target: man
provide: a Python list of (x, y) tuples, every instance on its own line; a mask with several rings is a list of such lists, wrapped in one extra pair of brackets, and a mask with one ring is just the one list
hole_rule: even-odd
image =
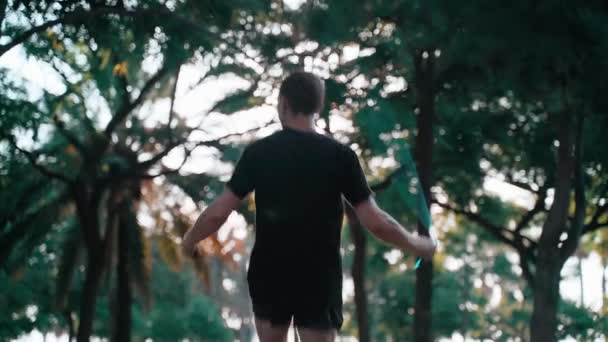
[(348, 147), (314, 131), (314, 116), (323, 108), (324, 88), (322, 81), (311, 73), (295, 72), (285, 79), (280, 88), (278, 112), (283, 129), (246, 147), (223, 193), (207, 207), (183, 239), (184, 252), (191, 255), (197, 253), (196, 246), (198, 242), (215, 233), (247, 194), (255, 189), (256, 213), (256, 238), (251, 255), (247, 276), (257, 331), (261, 342), (285, 342), (292, 317), (300, 339), (305, 342), (333, 341), (342, 324), (342, 274), (340, 250), (340, 231), (344, 210), (342, 196), (352, 205), (361, 223), (376, 237), (401, 249), (429, 259), (435, 252), (435, 244), (428, 238), (411, 234), (376, 205), (356, 154)]

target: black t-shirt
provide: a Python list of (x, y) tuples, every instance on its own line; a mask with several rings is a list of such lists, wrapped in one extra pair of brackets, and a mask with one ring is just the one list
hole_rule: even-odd
[(316, 305), (341, 304), (342, 276), (340, 249), (340, 235), (344, 209), (341, 194), (353, 205), (366, 200), (372, 193), (355, 153), (349, 147), (319, 133), (299, 131), (286, 127), (284, 129), (251, 144), (246, 147), (227, 185), (237, 196), (242, 198), (255, 189), (256, 219), (256, 236), (248, 271), (249, 287), (253, 301), (288, 301), (299, 300), (306, 305)]

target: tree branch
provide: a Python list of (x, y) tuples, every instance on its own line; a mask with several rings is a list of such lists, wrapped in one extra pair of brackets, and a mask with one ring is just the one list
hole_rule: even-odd
[(60, 95), (49, 101), (49, 100), (46, 101), (51, 113), (53, 116), (53, 122), (58, 131), (67, 141), (73, 145), (80, 151), (82, 155), (86, 155), (86, 149), (84, 145), (65, 127), (65, 123), (60, 119), (58, 114), (55, 112), (56, 104), (65, 99), (69, 94), (69, 90), (67, 90), (62, 94)]
[(534, 283), (534, 276), (531, 271), (530, 268), (530, 262), (532, 258), (533, 260), (533, 256), (530, 251), (529, 253), (526, 249), (526, 251), (518, 250), (518, 255), (520, 259), (520, 266), (522, 269), (522, 274), (531, 287), (533, 287)]
[(123, 9), (108, 7), (101, 7), (91, 11), (81, 10), (77, 10), (66, 14), (62, 17), (49, 21), (38, 26), (33, 27), (16, 37), (8, 43), (0, 46), (0, 57), (14, 47), (22, 43), (23, 43), (33, 35), (56, 25), (68, 22), (75, 19), (80, 19), (85, 20), (87, 17), (102, 14), (105, 12), (111, 13)]
[[(175, 140), (169, 143), (169, 145), (164, 151), (160, 152), (153, 157), (140, 163), (138, 168), (146, 169), (153, 165), (164, 157), (176, 147), (187, 142), (188, 138), (192, 132), (199, 128), (202, 123), (202, 119), (201, 122), (193, 127), (186, 133), (187, 135), (186, 137), (179, 140)], [(232, 133), (217, 139), (211, 140), (207, 142), (209, 143), (216, 142), (217, 144), (220, 140), (234, 136), (241, 135), (253, 132), (269, 126), (274, 121), (268, 121), (264, 126), (253, 128), (241, 133)], [(219, 101), (206, 113), (210, 113), (217, 109), (221, 101)]]
[[(236, 94), (236, 92), (229, 95), (218, 101), (209, 109), (201, 111), (191, 116), (197, 116), (195, 117), (202, 116), (201, 120), (198, 125), (194, 126), (194, 128), (188, 132), (188, 134), (195, 130), (198, 130), (202, 124), (206, 115), (213, 112), (217, 111), (221, 105), (223, 105), (225, 100), (229, 97)], [(251, 87), (246, 90), (242, 90), (237, 92), (247, 92), (253, 94), (257, 85), (261, 79), (261, 75), (265, 73), (263, 72), (256, 78), (252, 82)]]
[(177, 68), (175, 77), (175, 81), (173, 85), (171, 96), (169, 113), (167, 125), (166, 124), (168, 135), (169, 135), (169, 139), (170, 143), (173, 139), (173, 135), (171, 133), (171, 124), (173, 119), (174, 113), (174, 108), (176, 93), (177, 85), (179, 80), (179, 76), (181, 69), (182, 65), (180, 64)]
[[(478, 214), (453, 207), (446, 203), (441, 203), (435, 200), (431, 201), (441, 207), (466, 217), (472, 222), (476, 223), (484, 229), (496, 237), (500, 241), (514, 248), (517, 252), (520, 258), (520, 267), (521, 265), (523, 275), (530, 284), (533, 284), (534, 280), (534, 276), (529, 267), (530, 262), (534, 262), (535, 258), (533, 252), (536, 246), (535, 242), (517, 232), (510, 231), (492, 223)], [(506, 232), (512, 235), (512, 239), (510, 239), (503, 233)], [(523, 243), (524, 240), (530, 243), (530, 247), (525, 246)]]
[(8, 43), (0, 46), (0, 56), (7, 52), (14, 47), (24, 42), (28, 39), (33, 35), (37, 33), (41, 32), (51, 27), (61, 23), (72, 17), (76, 17), (76, 15), (70, 15), (72, 16), (57, 19), (47, 22), (38, 26), (34, 27), (20, 35), (15, 38)]
[(472, 222), (479, 224), (483, 228), (494, 236), (501, 241), (511, 246), (515, 247), (515, 241), (508, 238), (508, 237), (502, 233), (507, 230), (499, 226), (492, 223), (478, 214), (468, 211), (454, 207), (446, 203), (442, 203), (435, 200), (432, 202), (443, 208), (464, 216)]
[[(270, 121), (263, 126), (249, 129), (243, 132), (231, 133), (215, 139), (201, 141), (193, 143), (195, 144), (190, 150), (186, 149), (187, 153), (180, 167), (176, 169), (171, 169), (162, 171), (166, 173), (160, 173), (156, 175), (143, 175), (144, 178), (153, 178), (165, 174), (178, 172), (180, 168), (184, 165), (188, 156), (192, 153), (193, 150), (200, 146), (206, 146), (219, 147), (222, 140), (232, 137), (246, 134), (257, 131), (268, 126), (274, 122)], [(171, 144), (170, 147), (157, 154), (151, 158), (142, 162), (137, 165), (136, 169), (141, 171), (146, 170), (164, 157), (174, 148), (186, 142), (184, 138)]]
[(185, 149), (186, 153), (185, 151), (184, 157), (182, 161), (178, 167), (174, 169), (166, 168), (158, 173), (156, 174), (144, 174), (140, 176), (141, 178), (146, 179), (150, 179), (155, 178), (161, 176), (177, 173), (178, 173), (185, 164), (191, 154), (198, 146), (193, 147), (195, 148), (189, 149)]
[(536, 215), (540, 212), (544, 210), (544, 204), (546, 197), (546, 192), (544, 188), (539, 190), (537, 199), (533, 208), (524, 214), (518, 223), (515, 229), (516, 232), (520, 233), (522, 229), (524, 229)]
[(33, 153), (29, 151), (20, 148), (17, 144), (14, 137), (10, 134), (7, 139), (12, 146), (20, 152), (24, 154), (33, 167), (37, 169), (40, 173), (47, 177), (60, 180), (66, 183), (71, 183), (72, 181), (67, 176), (49, 169), (40, 164), (38, 164), (36, 160), (37, 156)]
[(67, 77), (54, 63), (50, 63), (53, 68), (61, 77), (64, 81), (64, 83), (68, 91), (64, 95), (74, 94), (79, 100), (82, 108), (83, 109), (82, 114), (82, 118), (84, 121), (86, 127), (92, 132), (96, 131), (93, 123), (91, 119), (86, 115), (87, 111), (86, 102), (84, 96), (74, 87), (80, 85), (78, 84), (83, 82), (81, 81), (74, 84), (69, 81)]
[(602, 222), (599, 221), (602, 216), (608, 212), (608, 201), (602, 205), (599, 204), (601, 199), (605, 196), (608, 191), (608, 183), (605, 183), (603, 190), (600, 191), (597, 202), (596, 201), (597, 208), (591, 219), (589, 223), (586, 224), (583, 231), (583, 235), (594, 231), (604, 227), (608, 226), (608, 218), (606, 221)]
[[(83, 10), (78, 10), (67, 14), (60, 18), (53, 20), (32, 28), (26, 31), (7, 44), (0, 46), (0, 56), (12, 48), (24, 42), (33, 35), (58, 24), (81, 20), (85, 22), (88, 17), (111, 13), (115, 13), (127, 16), (136, 16), (157, 15), (155, 16), (169, 15), (178, 19), (185, 24), (196, 27), (200, 29), (202, 27), (186, 18), (176, 15), (167, 9), (163, 7), (134, 11), (130, 11), (118, 6), (101, 6), (89, 11)], [(145, 84), (139, 96), (135, 101), (128, 103), (124, 103), (122, 108), (118, 112), (112, 119), (104, 131), (104, 136), (109, 137), (113, 131), (124, 119), (130, 112), (142, 102), (145, 96), (152, 86), (168, 71), (166, 65)]]
[(123, 104), (116, 114), (112, 118), (104, 130), (104, 134), (108, 139), (117, 126), (128, 116), (130, 112), (143, 102), (144, 98), (155, 84), (169, 71), (166, 64), (162, 66), (160, 70), (147, 81), (142, 88), (137, 98), (133, 101), (129, 101), (123, 102)]
[(603, 214), (608, 213), (608, 200), (604, 205), (598, 206), (598, 207), (592, 218), (591, 222), (593, 222), (597, 223), (599, 219)]
[(56, 115), (55, 114), (53, 119), (55, 126), (61, 134), (65, 137), (67, 141), (76, 147), (79, 152), (83, 155), (87, 155), (87, 150), (85, 146), (66, 128), (64, 122), (60, 120), (60, 118)]
[(513, 179), (512, 175), (508, 174), (506, 177), (505, 182), (521, 189), (532, 193), (537, 193), (540, 191), (538, 190), (534, 190), (532, 186), (530, 184)]
[(176, 14), (164, 7), (159, 7), (136, 10), (132, 11), (119, 6), (98, 6), (91, 10), (76, 10), (66, 14), (59, 18), (31, 28), (15, 38), (8, 43), (0, 46), (0, 57), (5, 53), (14, 47), (24, 42), (33, 35), (56, 25), (71, 22), (78, 22), (79, 21), (86, 22), (89, 18), (101, 15), (113, 13), (131, 17), (147, 17), (151, 16), (164, 17), (165, 21), (167, 16), (178, 19), (180, 23), (188, 26), (196, 32), (207, 31), (203, 26), (189, 19)]
[(607, 220), (603, 222), (597, 222), (593, 224), (589, 224), (585, 226), (585, 230), (583, 231), (583, 235), (594, 231), (603, 228), (608, 227), (608, 220)]

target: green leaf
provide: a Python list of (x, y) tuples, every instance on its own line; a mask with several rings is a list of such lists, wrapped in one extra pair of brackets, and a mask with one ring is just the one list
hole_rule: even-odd
[(250, 88), (251, 89), (237, 91), (229, 95), (223, 99), (219, 101), (214, 106), (218, 112), (228, 115), (230, 114), (257, 106), (263, 103), (264, 98), (253, 96), (254, 91), (254, 87)]

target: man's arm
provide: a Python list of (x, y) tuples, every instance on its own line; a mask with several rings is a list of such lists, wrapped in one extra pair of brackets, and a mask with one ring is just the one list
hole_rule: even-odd
[(437, 247), (430, 238), (423, 236), (415, 235), (409, 232), (390, 215), (378, 207), (374, 199), (370, 196), (367, 200), (361, 202), (354, 206), (355, 212), (364, 227), (366, 227), (374, 236), (383, 241), (398, 248), (411, 252), (426, 259), (431, 259)]
[(196, 247), (198, 243), (218, 231), (220, 227), (224, 224), (231, 212), (237, 208), (241, 200), (230, 188), (226, 187), (222, 194), (213, 201), (201, 214), (196, 221), (194, 225), (184, 236), (182, 243), (182, 250), (187, 255), (193, 256), (197, 251)]

